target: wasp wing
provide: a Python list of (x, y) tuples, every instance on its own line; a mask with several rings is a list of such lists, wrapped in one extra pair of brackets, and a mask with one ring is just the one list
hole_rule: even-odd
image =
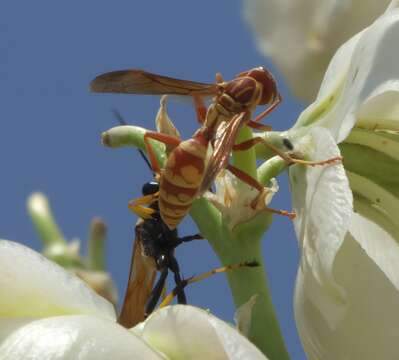
[(246, 113), (241, 113), (236, 115), (227, 123), (223, 123), (219, 126), (225, 126), (219, 130), (213, 145), (213, 151), (208, 163), (201, 186), (198, 194), (201, 195), (211, 187), (212, 183), (218, 174), (222, 169), (226, 168), (228, 163), (230, 154), (234, 145), (238, 132), (244, 123), (245, 119)]
[(122, 70), (105, 73), (98, 76), (90, 83), (90, 89), (92, 92), (111, 93), (144, 94), (151, 95), (160, 95), (165, 94), (189, 96), (195, 95), (204, 96), (211, 96), (216, 94), (218, 87), (216, 84), (210, 84), (172, 78), (147, 72), (143, 70), (132, 69), (130, 70)]
[(145, 307), (153, 287), (157, 271), (155, 263), (153, 259), (144, 255), (143, 245), (137, 228), (143, 220), (141, 218), (136, 225), (136, 237), (134, 245), (128, 283), (121, 311), (118, 319), (118, 323), (127, 328), (131, 328), (140, 322), (144, 321)]

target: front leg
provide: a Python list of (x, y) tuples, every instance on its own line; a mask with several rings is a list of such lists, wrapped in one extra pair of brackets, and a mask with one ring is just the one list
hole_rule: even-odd
[(279, 94), (277, 94), (277, 96), (274, 101), (270, 104), (270, 106), (257, 116), (255, 118), (253, 121), (255, 122), (259, 122), (265, 117), (269, 114), (281, 103), (282, 99), (281, 95)]
[(342, 161), (342, 156), (337, 156), (329, 159), (318, 161), (309, 161), (295, 158), (284, 152), (280, 150), (276, 147), (268, 142), (264, 139), (260, 137), (255, 137), (253, 138), (233, 146), (233, 151), (243, 151), (249, 149), (257, 144), (261, 143), (272, 150), (273, 152), (287, 162), (288, 165), (299, 164), (308, 166), (312, 166), (327, 165), (332, 164), (336, 162)]
[(160, 192), (156, 192), (156, 193), (148, 195), (143, 196), (139, 198), (129, 201), (128, 206), (128, 208), (132, 211), (138, 216), (143, 219), (148, 219), (157, 211), (150, 207), (142, 206), (145, 205), (149, 205), (153, 203), (154, 201), (158, 199), (159, 193)]
[(267, 207), (265, 203), (265, 199), (268, 194), (268, 192), (266, 188), (254, 178), (238, 168), (232, 165), (228, 164), (226, 169), (242, 181), (259, 191), (259, 193), (251, 203), (251, 207), (254, 209), (261, 209), (277, 214), (289, 217), (290, 219), (294, 219), (296, 215), (294, 212), (290, 212), (285, 210), (280, 210)]

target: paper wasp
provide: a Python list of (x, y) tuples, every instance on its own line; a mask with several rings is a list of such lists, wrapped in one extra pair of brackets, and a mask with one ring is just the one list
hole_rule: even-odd
[[(208, 190), (217, 175), (224, 167), (240, 179), (258, 190), (260, 194), (251, 202), (254, 209), (260, 206), (267, 209), (263, 204), (265, 193), (263, 185), (241, 170), (228, 163), (231, 150), (246, 150), (261, 141), (290, 164), (295, 163), (314, 165), (335, 162), (337, 158), (315, 163), (294, 159), (259, 137), (255, 137), (240, 144), (234, 144), (239, 131), (245, 125), (258, 130), (269, 131), (271, 127), (258, 123), (282, 101), (274, 78), (266, 69), (259, 67), (239, 74), (233, 80), (225, 82), (220, 74), (216, 74), (216, 83), (209, 84), (177, 79), (151, 73), (141, 70), (125, 70), (106, 73), (98, 76), (90, 84), (91, 91), (98, 92), (161, 95), (166, 94), (191, 96), (194, 101), (198, 120), (202, 125), (190, 139), (183, 141), (174, 136), (156, 132), (147, 132), (144, 136), (144, 140), (152, 168), (159, 177), (160, 191), (154, 195), (158, 200), (161, 217), (170, 229), (175, 229), (188, 212), (194, 200)], [(165, 167), (161, 170), (149, 140), (153, 139), (164, 143), (173, 148), (168, 157)], [(130, 203), (131, 209), (143, 218), (150, 214), (145, 206), (144, 197)], [(251, 120), (252, 112), (259, 105), (269, 105), (263, 112)], [(207, 110), (202, 100), (207, 97), (214, 97), (211, 104)], [(270, 209), (270, 211), (289, 216), (294, 216), (286, 211)], [(211, 144), (213, 149), (210, 158), (208, 154), (208, 148)], [(148, 201), (153, 201), (149, 196)]]

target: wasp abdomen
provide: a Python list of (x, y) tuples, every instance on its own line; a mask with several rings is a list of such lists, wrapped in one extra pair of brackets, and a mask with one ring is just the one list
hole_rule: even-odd
[(171, 230), (176, 227), (189, 210), (196, 196), (203, 179), (205, 168), (205, 161), (207, 153), (207, 145), (199, 135), (183, 142), (170, 153), (164, 170), (160, 179), (160, 184), (159, 205), (162, 218)]

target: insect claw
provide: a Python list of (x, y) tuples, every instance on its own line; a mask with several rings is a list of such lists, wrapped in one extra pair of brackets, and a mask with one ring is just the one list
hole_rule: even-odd
[(265, 210), (279, 215), (286, 216), (291, 220), (294, 220), (296, 218), (296, 214), (295, 212), (291, 212), (286, 210), (280, 210), (266, 207)]

